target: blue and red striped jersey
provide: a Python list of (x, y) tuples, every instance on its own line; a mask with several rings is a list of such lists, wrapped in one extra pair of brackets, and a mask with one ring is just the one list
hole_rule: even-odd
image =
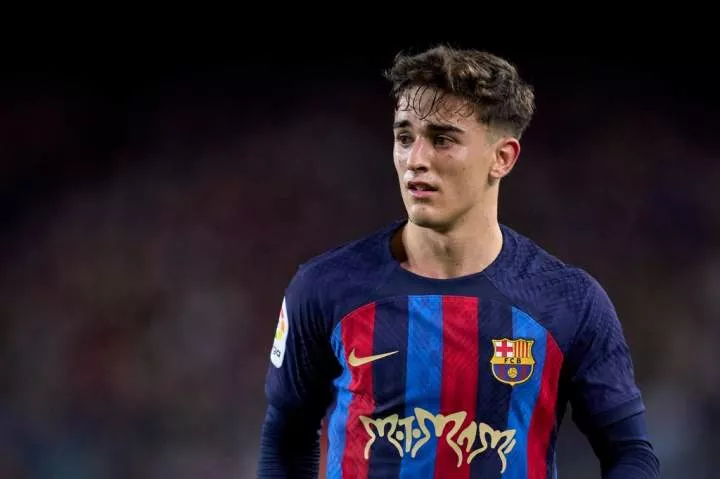
[(287, 411), (325, 419), (327, 425), (326, 476), (330, 478), (554, 478), (558, 428), (569, 403), (575, 419), (597, 428), (645, 410), (635, 381), (629, 349), (613, 305), (601, 285), (584, 270), (566, 264), (511, 228), (502, 224), (503, 246), (498, 258), (482, 272), (454, 279), (430, 279), (405, 270), (390, 252), (391, 235), (405, 223), (400, 220), (365, 237), (322, 254), (301, 266), (285, 291), (265, 388), (270, 404)]

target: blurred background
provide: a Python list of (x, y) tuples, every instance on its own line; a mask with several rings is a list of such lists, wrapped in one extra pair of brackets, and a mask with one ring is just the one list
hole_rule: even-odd
[[(3, 64), (0, 98), (0, 479), (173, 478), (254, 478), (260, 426), (264, 412), (264, 376), (284, 288), (300, 262), (404, 216), (392, 165), (391, 102), (382, 73), (399, 49), (428, 47), (433, 41), (402, 42), (396, 39), (381, 46), (293, 43), (293, 51), (258, 42), (190, 49), (170, 42), (92, 51), (92, 41), (85, 42), (81, 53), (48, 46), (41, 56), (23, 55)], [(718, 74), (704, 61), (708, 49), (696, 44), (676, 54), (666, 48), (586, 48), (581, 56), (565, 49), (534, 51), (491, 42), (449, 39), (456, 45), (489, 49), (510, 59), (536, 88), (538, 111), (525, 137), (520, 162), (501, 188), (500, 219), (562, 259), (585, 268), (605, 285), (623, 321), (648, 409), (649, 427), (666, 478), (714, 478), (719, 462), (720, 394), (716, 347), (720, 341), (720, 186)], [(599, 477), (596, 460), (567, 415), (562, 427), (558, 458), (560, 477)]]

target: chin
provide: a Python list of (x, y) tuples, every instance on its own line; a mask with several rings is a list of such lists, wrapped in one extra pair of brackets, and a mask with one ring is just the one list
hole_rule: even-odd
[(420, 227), (434, 229), (443, 229), (447, 227), (450, 221), (448, 217), (440, 212), (428, 207), (420, 206), (413, 206), (408, 211), (408, 220), (414, 224)]

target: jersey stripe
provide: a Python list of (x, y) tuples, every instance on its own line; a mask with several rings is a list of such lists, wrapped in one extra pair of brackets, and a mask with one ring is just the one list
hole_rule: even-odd
[[(406, 356), (408, 332), (408, 297), (397, 297), (377, 304), (375, 317), (373, 351), (374, 355), (394, 353), (372, 363), (375, 404), (374, 418), (385, 419), (396, 413), (401, 419), (405, 414)], [(402, 458), (397, 446), (404, 446), (405, 442), (398, 439), (397, 434), (406, 432), (402, 426), (397, 427), (397, 431), (391, 431), (391, 426), (373, 424), (371, 431), (378, 436), (372, 445), (368, 475), (369, 478), (387, 478), (398, 477)], [(379, 426), (384, 431), (378, 431)]]
[[(434, 296), (409, 296), (408, 301), (408, 331), (406, 377), (406, 401), (408, 405), (405, 410), (405, 417), (414, 417), (413, 430), (419, 432), (417, 418), (413, 406), (424, 409), (434, 416), (440, 412), (440, 403), (442, 378), (443, 324), (442, 297)], [(421, 434), (410, 441), (412, 446), (411, 451), (404, 454), (400, 472), (400, 479), (431, 477), (433, 473), (437, 446), (437, 439), (433, 430), (430, 434)]]
[(560, 349), (551, 334), (547, 334), (545, 363), (542, 374), (539, 396), (535, 406), (530, 425), (527, 455), (529, 479), (547, 479), (549, 474), (547, 459), (547, 452), (551, 434), (555, 426), (555, 415), (558, 383), (563, 357)]
[[(493, 375), (492, 371), (491, 360), (494, 354), (493, 339), (506, 338), (512, 338), (512, 314), (510, 306), (494, 301), (488, 301), (480, 300), (479, 309), (479, 315), (482, 326), (479, 330), (478, 337), (480, 344), (479, 368), (478, 373), (479, 382), (477, 398), (476, 422), (484, 422), (496, 431), (506, 431), (508, 410), (512, 388), (498, 381)], [(501, 464), (499, 456), (494, 449), (490, 448), (471, 459), (472, 479), (500, 479)], [(472, 450), (482, 447), (480, 439), (476, 437)]]
[(513, 386), (508, 414), (507, 428), (516, 430), (515, 439), (516, 443), (511, 452), (506, 455), (507, 465), (502, 477), (509, 479), (528, 479), (527, 455), (530, 425), (540, 391), (546, 354), (547, 331), (534, 320), (518, 309), (512, 308), (513, 339), (531, 339), (536, 340), (531, 349), (535, 362), (532, 374), (527, 381)]
[(349, 389), (352, 378), (347, 362), (347, 355), (343, 344), (341, 328), (336, 328), (331, 339), (331, 343), (342, 368), (342, 374), (333, 382), (337, 393), (334, 406), (329, 416), (328, 427), (328, 445), (326, 465), (326, 479), (342, 479), (342, 463), (346, 442), (346, 426), (348, 419), (348, 413), (352, 397)]
[[(351, 395), (347, 415), (345, 445), (342, 463), (342, 478), (366, 478), (368, 473), (368, 463), (369, 451), (366, 451), (367, 433), (360, 419), (361, 415), (371, 417), (374, 409), (372, 363), (355, 366), (350, 366), (351, 378), (347, 393)], [(341, 322), (342, 343), (348, 356), (354, 352), (355, 356), (362, 358), (373, 355), (374, 324), (376, 307), (373, 302), (353, 312)], [(356, 393), (362, 390), (362, 394)]]
[[(463, 413), (467, 415), (457, 426), (457, 431), (451, 432), (455, 422), (449, 422), (441, 432), (437, 450), (435, 477), (441, 479), (446, 478), (469, 479), (470, 467), (465, 460), (467, 455), (457, 445), (459, 433), (475, 419), (478, 378), (478, 298), (470, 298), (446, 296), (443, 300), (443, 351), (442, 364), (443, 376), (441, 392), (441, 413), (446, 417), (455, 413)], [(452, 441), (458, 451), (451, 447), (448, 441)]]

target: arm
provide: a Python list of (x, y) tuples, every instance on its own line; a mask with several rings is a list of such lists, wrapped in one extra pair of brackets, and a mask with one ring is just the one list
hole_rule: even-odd
[(653, 479), (659, 477), (659, 462), (654, 452), (646, 431), (644, 406), (640, 392), (635, 382), (631, 355), (621, 325), (611, 301), (599, 284), (593, 282), (586, 300), (582, 323), (578, 331), (568, 357), (570, 368), (570, 400), (573, 411), (573, 420), (587, 437), (600, 462), (603, 479)]
[(318, 478), (320, 448), (319, 443), (321, 422), (331, 399), (331, 383), (336, 362), (329, 341), (329, 326), (324, 318), (305, 272), (302, 267), (291, 282), (286, 291), (271, 352), (265, 387), (268, 404), (261, 432), (258, 468), (258, 478)]
[(304, 418), (298, 414), (290, 414), (271, 405), (268, 406), (261, 433), (259, 462), (258, 467), (258, 478), (283, 478), (314, 479), (318, 477), (320, 451), (318, 419), (312, 417)]
[(646, 431), (644, 413), (641, 412), (600, 429), (586, 431), (591, 445), (600, 462), (603, 479), (626, 479), (659, 478), (659, 462), (653, 450)]

